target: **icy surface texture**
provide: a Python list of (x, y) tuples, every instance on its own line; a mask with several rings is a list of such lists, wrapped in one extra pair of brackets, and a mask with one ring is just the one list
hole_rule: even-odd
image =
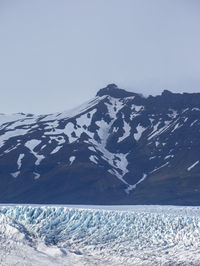
[[(197, 265), (200, 261), (200, 255), (198, 251), (200, 247), (200, 207), (172, 207), (150, 206), (96, 207), (86, 207), (34, 206), (0, 206), (0, 243), (1, 247), (0, 254), (1, 261), (0, 265), (16, 265), (17, 262), (21, 265), (139, 265)], [(28, 260), (30, 255), (33, 259), (32, 261)]]

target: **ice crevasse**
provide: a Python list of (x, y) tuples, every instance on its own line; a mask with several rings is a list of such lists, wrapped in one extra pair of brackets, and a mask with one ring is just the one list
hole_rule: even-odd
[(26, 241), (28, 245), (37, 249), (37, 245), (42, 242), (45, 246), (50, 247), (55, 246), (61, 250), (62, 257), (69, 252), (85, 257), (89, 256), (100, 262), (105, 260), (111, 264), (126, 263), (127, 265), (137, 263), (142, 265), (147, 262), (151, 265), (170, 263), (181, 263), (186, 260), (196, 263), (200, 258), (197, 252), (200, 247), (200, 207), (163, 207), (159, 206), (155, 207), (148, 206), (128, 208), (125, 210), (116, 207), (112, 209), (97, 208), (83, 208), (52, 206), (25, 206), (0, 206), (0, 238), (1, 246), (9, 239), (14, 239), (16, 243)]

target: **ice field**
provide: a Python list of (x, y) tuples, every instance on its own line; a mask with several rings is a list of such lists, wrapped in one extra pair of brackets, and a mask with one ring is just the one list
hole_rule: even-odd
[(67, 265), (172, 265), (200, 265), (200, 207), (151, 206), (70, 206), (0, 205), (0, 265), (35, 265)]

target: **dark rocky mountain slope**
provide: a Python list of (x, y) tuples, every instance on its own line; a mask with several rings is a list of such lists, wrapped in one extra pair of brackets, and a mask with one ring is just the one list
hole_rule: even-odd
[(0, 115), (0, 203), (43, 203), (98, 204), (165, 204), (188, 205), (200, 205), (200, 93), (187, 94), (189, 93), (177, 94), (166, 90), (159, 96), (145, 98), (141, 95), (120, 89), (115, 84), (111, 84), (100, 90), (95, 98), (76, 109), (60, 113), (36, 116), (29, 114)]

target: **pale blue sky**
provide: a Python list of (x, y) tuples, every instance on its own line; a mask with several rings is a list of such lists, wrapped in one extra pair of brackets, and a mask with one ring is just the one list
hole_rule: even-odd
[(46, 113), (65, 110), (73, 107), (93, 97), (99, 89), (110, 83), (116, 83), (119, 87), (146, 94), (159, 94), (164, 88), (177, 92), (200, 92), (200, 0), (194, 0), (0, 0), (0, 99), (1, 113), (25, 112), (40, 113)]

